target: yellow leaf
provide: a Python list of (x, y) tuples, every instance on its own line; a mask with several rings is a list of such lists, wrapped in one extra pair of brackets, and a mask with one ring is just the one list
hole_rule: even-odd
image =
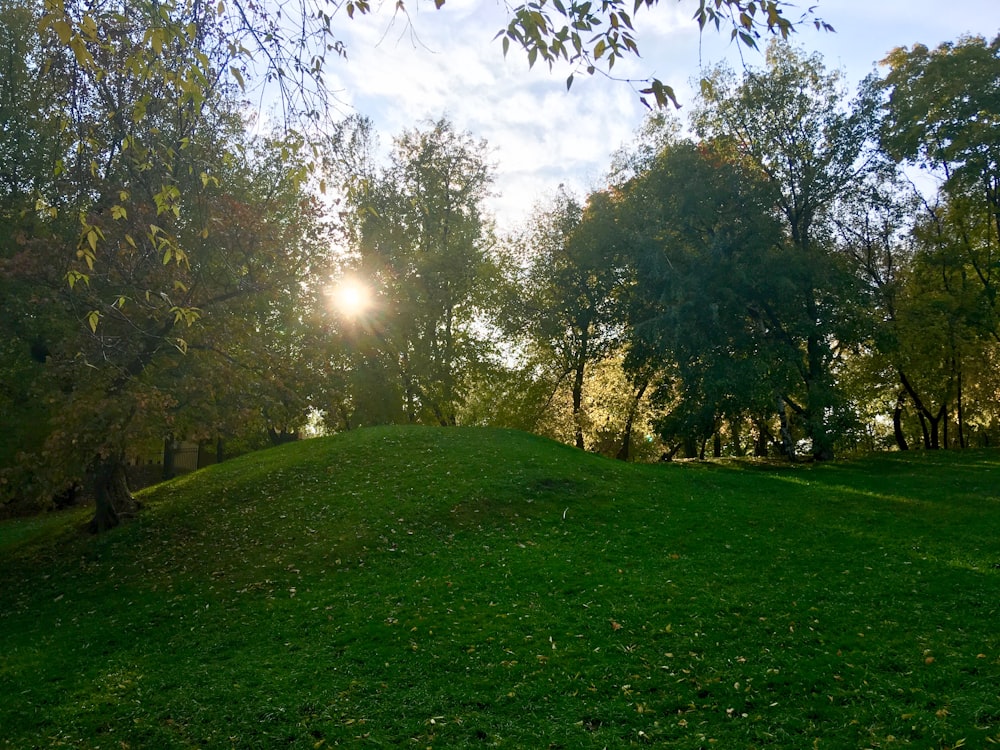
[(230, 66), (230, 71), (233, 76), (236, 80), (241, 90), (245, 90), (245, 83), (242, 74), (236, 66)]
[(164, 33), (162, 29), (153, 29), (149, 34), (149, 43), (156, 55), (162, 54), (163, 43), (164, 41), (163, 37)]
[(91, 310), (87, 315), (88, 323), (93, 333), (96, 333), (97, 328), (100, 317), (100, 313), (96, 310)]
[(80, 27), (83, 34), (92, 41), (96, 41), (98, 33), (97, 25), (94, 19), (90, 14), (86, 14), (83, 18)]
[(73, 289), (78, 281), (83, 281), (85, 285), (89, 286), (89, 276), (80, 272), (73, 270), (66, 273), (66, 279), (71, 289)]
[(72, 35), (72, 27), (66, 20), (56, 20), (51, 24), (53, 29), (59, 38), (61, 44), (66, 45), (69, 43)]

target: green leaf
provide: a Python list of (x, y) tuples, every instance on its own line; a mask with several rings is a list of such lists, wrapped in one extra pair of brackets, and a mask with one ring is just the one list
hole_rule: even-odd
[(99, 311), (93, 310), (86, 315), (87, 321), (92, 331), (95, 335), (101, 315)]

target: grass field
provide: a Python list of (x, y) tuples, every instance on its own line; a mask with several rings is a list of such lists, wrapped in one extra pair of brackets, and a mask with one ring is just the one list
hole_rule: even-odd
[(673, 748), (985, 748), (1000, 745), (1000, 451), (896, 454), (828, 465), (773, 467), (748, 463), (627, 466), (521, 433), (481, 429), (385, 428), (293, 444), (222, 464), (142, 493), (145, 509), (135, 521), (100, 538), (82, 535), (80, 512), (0, 524), (0, 748), (223, 748), (426, 747), (593, 748), (656, 745)]

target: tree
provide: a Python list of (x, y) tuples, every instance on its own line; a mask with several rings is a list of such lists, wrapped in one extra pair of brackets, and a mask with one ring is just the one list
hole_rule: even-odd
[(494, 265), (490, 255), (493, 232), (482, 207), (492, 181), (491, 168), (485, 159), (486, 147), (441, 119), (425, 130), (408, 131), (396, 139), (389, 166), (380, 172), (362, 166), (363, 175), (342, 174), (349, 208), (343, 215), (348, 223), (348, 241), (357, 260), (347, 269), (376, 292), (373, 308), (347, 328), (348, 344), (356, 354), (356, 366), (367, 387), (378, 385), (376, 398), (366, 398), (359, 389), (355, 394), (357, 406), (379, 407), (377, 412), (358, 409), (352, 424), (389, 420), (454, 425), (466, 392), (468, 375), (475, 370), (486, 346), (475, 321), (488, 302)]
[(532, 365), (547, 374), (553, 392), (569, 377), (574, 439), (577, 448), (585, 448), (586, 417), (583, 405), (587, 368), (606, 356), (620, 335), (620, 309), (618, 298), (626, 280), (626, 268), (619, 262), (616, 245), (614, 207), (610, 195), (600, 192), (591, 194), (585, 207), (566, 192), (560, 191), (550, 206), (537, 212), (520, 244), (520, 273), (515, 285), (520, 291), (520, 298), (507, 313), (506, 328), (512, 336), (522, 337)]
[[(307, 229), (315, 220), (314, 207), (302, 192), (290, 142), (251, 142), (230, 92), (220, 88), (207, 100), (195, 103), (176, 80), (137, 81), (125, 76), (90, 77), (78, 69), (67, 80), (70, 106), (54, 111), (62, 150), (54, 174), (30, 211), (20, 211), (14, 245), (5, 248), (0, 277), (22, 303), (2, 322), (25, 347), (31, 345), (32, 332), (43, 331), (44, 369), (37, 385), (51, 412), (52, 423), (40, 451), (26, 459), (38, 493), (48, 495), (85, 481), (98, 502), (92, 526), (98, 530), (112, 526), (136, 507), (125, 478), (125, 458), (130, 442), (153, 431), (163, 435), (179, 402), (187, 364), (210, 352), (234, 357), (241, 346), (263, 332), (280, 303), (294, 304), (304, 279), (318, 268), (322, 246)], [(94, 20), (123, 51), (136, 44), (112, 14)], [(124, 116), (138, 101), (145, 101), (146, 113), (139, 122)], [(110, 43), (102, 52), (110, 56), (120, 49)]]
[(902, 386), (918, 411), (926, 447), (939, 447), (938, 427), (943, 425), (945, 445), (952, 409), (958, 425), (958, 445), (964, 445), (968, 412), (965, 396), (973, 364), (991, 358), (984, 339), (1000, 342), (997, 260), (1000, 256), (1000, 150), (994, 133), (1000, 121), (1000, 36), (988, 44), (983, 37), (964, 37), (957, 42), (943, 44), (933, 51), (923, 45), (893, 50), (884, 61), (891, 68), (878, 88), (886, 96), (882, 141), (885, 151), (898, 162), (920, 166), (939, 177), (937, 194), (921, 197), (921, 215), (914, 228), (917, 250), (909, 279), (906, 311), (911, 317), (910, 364), (899, 369)]
[(989, 44), (981, 37), (964, 37), (957, 43), (945, 43), (932, 52), (922, 45), (895, 49), (885, 60), (891, 69), (880, 86), (888, 97), (882, 143), (893, 158), (932, 170), (942, 176), (939, 195), (925, 204), (932, 222), (941, 224), (934, 207), (943, 197), (948, 203), (948, 220), (953, 226), (955, 246), (981, 286), (983, 301), (992, 312), (993, 337), (1000, 341), (1000, 314), (997, 310), (998, 285), (997, 260), (1000, 256), (1000, 148), (995, 135), (1000, 123), (1000, 35)]
[(775, 393), (786, 393), (794, 379), (795, 350), (784, 337), (771, 335), (765, 319), (787, 314), (782, 288), (787, 284), (788, 254), (779, 223), (769, 210), (768, 193), (756, 172), (728, 159), (709, 144), (697, 144), (675, 137), (622, 188), (622, 229), (634, 264), (636, 283), (631, 294), (629, 367), (636, 372), (653, 368), (656, 397), (666, 412), (657, 425), (665, 443), (683, 446), (687, 455), (701, 455), (705, 442), (726, 423), (738, 434), (741, 422), (750, 419), (761, 432), (775, 413)]
[(846, 96), (839, 74), (827, 72), (818, 56), (804, 57), (787, 46), (774, 43), (768, 49), (766, 70), (747, 72), (740, 83), (721, 67), (706, 78), (702, 88), (702, 99), (694, 118), (700, 136), (715, 140), (750, 169), (759, 171), (770, 186), (776, 211), (795, 256), (785, 300), (798, 306), (794, 318), (767, 316), (764, 324), (776, 335), (788, 339), (800, 349), (801, 404), (793, 393), (783, 394), (783, 401), (802, 418), (816, 459), (832, 458), (839, 419), (849, 419), (838, 393), (834, 373), (840, 350), (858, 338), (856, 307), (844, 303), (850, 296), (841, 259), (836, 255), (829, 218), (834, 206), (858, 183), (875, 159), (876, 97), (871, 85), (864, 85), (850, 109), (843, 106)]
[[(565, 4), (559, 0), (541, 0), (514, 7), (507, 29), (498, 33), (506, 55), (512, 42), (524, 49), (531, 67), (540, 59), (551, 67), (560, 61), (568, 64), (572, 70), (565, 84), (570, 88), (577, 74), (593, 75), (598, 72), (611, 77), (616, 60), (632, 55), (639, 56), (638, 36), (633, 21), (640, 9), (651, 11), (659, 0), (605, 0), (599, 5), (588, 3)], [(791, 5), (780, 0), (700, 0), (693, 16), (700, 29), (729, 27), (731, 39), (753, 49), (763, 34), (777, 35), (786, 40), (795, 29), (795, 23), (784, 13)], [(639, 82), (647, 86), (637, 91), (645, 105), (651, 100), (658, 108), (670, 103), (678, 104), (673, 89), (656, 77)], [(810, 7), (799, 21), (811, 20), (816, 28), (832, 31), (832, 27), (816, 17)]]
[[(180, 72), (195, 97), (220, 75), (227, 76), (244, 88), (253, 74), (278, 89), (285, 117), (318, 120), (327, 112), (328, 96), (323, 79), (329, 56), (342, 59), (348, 52), (337, 36), (335, 24), (338, 14), (346, 13), (349, 18), (371, 12), (371, 0), (327, 0), (313, 4), (303, 0), (278, 10), (242, 0), (218, 3), (192, 20), (184, 5), (172, 3), (158, 5), (151, 24), (143, 31), (144, 48), (136, 47), (124, 62), (138, 77), (157, 78), (164, 72), (163, 53), (173, 47), (202, 42), (209, 25), (229, 56), (223, 65), (213, 66), (208, 58), (193, 56)], [(497, 33), (505, 55), (513, 44), (523, 49), (531, 66), (540, 60), (551, 67), (561, 61), (571, 66), (568, 88), (577, 74), (611, 74), (617, 59), (640, 53), (633, 16), (641, 9), (651, 13), (659, 0), (606, 0), (599, 5), (542, 0), (510, 6), (508, 26)], [(810, 22), (818, 29), (834, 30), (809, 8), (797, 18), (790, 18), (787, 11), (794, 6), (784, 0), (700, 0), (693, 16), (700, 29), (728, 27), (731, 39), (752, 49), (765, 34), (787, 39), (799, 23)], [(43, 25), (52, 29), (80, 64), (100, 73), (105, 68), (99, 56), (103, 37), (98, 32), (93, 8), (81, 2), (47, 2)], [(657, 78), (648, 78), (639, 92), (644, 102), (650, 99), (659, 107), (676, 101), (672, 89)], [(395, 13), (407, 14), (404, 0), (395, 3)], [(121, 17), (138, 15), (131, 8), (125, 7)], [(444, 5), (444, 0), (433, 0), (436, 9)], [(179, 72), (170, 63), (166, 71)]]

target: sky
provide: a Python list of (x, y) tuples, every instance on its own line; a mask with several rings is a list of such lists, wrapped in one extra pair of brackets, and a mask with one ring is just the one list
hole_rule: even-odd
[[(573, 70), (558, 66), (550, 73), (542, 63), (529, 70), (525, 53), (513, 46), (506, 60), (496, 33), (507, 24), (503, 0), (449, 0), (437, 11), (432, 0), (407, 0), (408, 19), (393, 14), (394, 1), (387, 1), (369, 16), (337, 19), (336, 33), (346, 44), (348, 58), (329, 65), (328, 84), (337, 95), (343, 114), (359, 113), (372, 119), (385, 152), (396, 134), (446, 116), (456, 128), (488, 143), (487, 159), (496, 167), (495, 196), (489, 203), (501, 231), (523, 225), (535, 204), (554, 194), (561, 183), (581, 196), (602, 185), (614, 152), (628, 143), (648, 112), (629, 83), (578, 74), (569, 92), (564, 81)], [(992, 39), (1000, 32), (1000, 0), (809, 0), (817, 16), (834, 27), (835, 33), (818, 32), (811, 23), (801, 24), (793, 42), (801, 48), (821, 53), (828, 68), (841, 69), (853, 87), (893, 48), (921, 43), (931, 47), (969, 33)], [(733, 67), (763, 65), (763, 54), (730, 43), (728, 31), (700, 33), (691, 17), (697, 4), (692, 0), (662, 0), (652, 9), (639, 9), (634, 18), (641, 58), (625, 60), (614, 66), (617, 77), (640, 79), (655, 76), (674, 87), (682, 106), (680, 117), (693, 105), (699, 72), (725, 60)]]

